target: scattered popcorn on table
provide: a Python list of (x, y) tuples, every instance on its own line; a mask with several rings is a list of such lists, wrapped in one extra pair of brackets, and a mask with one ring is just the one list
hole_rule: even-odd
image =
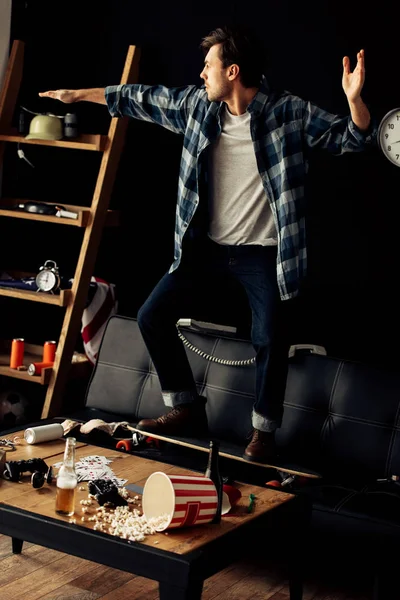
[[(139, 509), (141, 508), (140, 496), (137, 495), (132, 498), (126, 488), (118, 488), (118, 493), (127, 501), (128, 505), (122, 506), (115, 506), (109, 503), (99, 506), (94, 495), (88, 494), (88, 499), (80, 501), (81, 507), (81, 511), (85, 516), (80, 517), (82, 522), (88, 521), (93, 523), (93, 530), (98, 531), (102, 531), (129, 541), (139, 542), (145, 540), (146, 536), (159, 533), (158, 529), (165, 528), (169, 520), (169, 515), (163, 515), (157, 518), (146, 519)], [(70, 523), (76, 523), (76, 519), (71, 519)], [(158, 539), (153, 544), (159, 544)], [(164, 532), (166, 536), (169, 533)]]

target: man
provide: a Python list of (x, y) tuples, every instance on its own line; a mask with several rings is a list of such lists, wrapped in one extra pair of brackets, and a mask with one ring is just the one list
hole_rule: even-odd
[(331, 114), (293, 95), (270, 91), (262, 73), (261, 56), (256, 44), (247, 33), (224, 27), (211, 32), (200, 44), (205, 54), (204, 68), (200, 75), (205, 85), (169, 89), (162, 86), (126, 85), (97, 89), (48, 91), (39, 95), (67, 102), (88, 101), (106, 104), (112, 116), (128, 116), (156, 123), (184, 136), (179, 178), (176, 216), (174, 261), (138, 312), (138, 324), (158, 374), (165, 404), (170, 410), (158, 419), (144, 419), (137, 427), (159, 433), (195, 435), (207, 431), (205, 399), (199, 396), (184, 348), (177, 334), (176, 321), (187, 314), (202, 290), (209, 289), (224, 276), (234, 277), (244, 287), (252, 313), (251, 339), (256, 352), (256, 391), (252, 417), (253, 433), (243, 455), (249, 461), (268, 461), (275, 456), (275, 430), (281, 426), (287, 371), (289, 341), (282, 316), (282, 307), (298, 296), (300, 283), (306, 271), (306, 250), (304, 212), (304, 189), (307, 166), (307, 149), (322, 148), (334, 154), (362, 150), (373, 138), (370, 125), (370, 114), (360, 95), (364, 82), (364, 50), (358, 52), (356, 68), (351, 73), (349, 57), (343, 59), (343, 88), (348, 100), (351, 116), (342, 118)]

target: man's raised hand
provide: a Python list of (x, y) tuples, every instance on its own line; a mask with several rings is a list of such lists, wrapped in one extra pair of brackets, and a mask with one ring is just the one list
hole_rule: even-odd
[(72, 103), (76, 101), (76, 97), (75, 90), (60, 89), (58, 90), (52, 90), (39, 93), (39, 97), (46, 97), (54, 99), (66, 103)]
[(365, 77), (364, 50), (360, 50), (357, 54), (357, 64), (352, 73), (350, 70), (350, 60), (348, 56), (343, 57), (343, 74), (342, 81), (343, 89), (350, 103), (356, 101), (360, 97), (362, 88), (363, 88)]

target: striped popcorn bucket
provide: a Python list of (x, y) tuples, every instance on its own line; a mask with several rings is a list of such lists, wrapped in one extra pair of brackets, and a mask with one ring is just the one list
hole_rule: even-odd
[(143, 512), (146, 519), (158, 520), (156, 531), (162, 531), (168, 528), (178, 528), (210, 523), (215, 515), (217, 508), (217, 493), (213, 482), (208, 478), (201, 476), (168, 475), (163, 472), (156, 472), (148, 477), (143, 490), (142, 503)]

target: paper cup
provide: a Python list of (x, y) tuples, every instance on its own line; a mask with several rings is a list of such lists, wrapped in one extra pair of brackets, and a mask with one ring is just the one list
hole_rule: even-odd
[(178, 528), (210, 523), (213, 519), (217, 510), (217, 494), (216, 489), (211, 479), (201, 476), (168, 475), (163, 472), (154, 472), (147, 480), (144, 487), (142, 499), (142, 507), (146, 520), (159, 519), (160, 523), (155, 525), (157, 531), (163, 531), (168, 528)]

